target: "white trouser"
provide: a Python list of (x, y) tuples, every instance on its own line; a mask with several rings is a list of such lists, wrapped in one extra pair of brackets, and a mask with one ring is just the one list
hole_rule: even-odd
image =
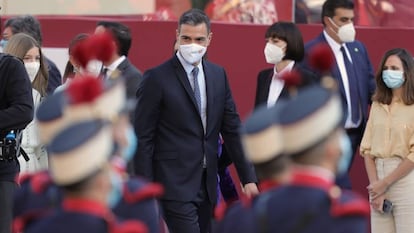
[[(402, 178), (393, 184), (386, 193), (386, 198), (390, 200), (393, 204), (393, 211), (389, 214), (382, 214), (375, 210), (371, 209), (371, 233), (414, 233), (414, 172), (411, 171), (408, 175)], [(401, 162), (403, 160), (395, 157), (393, 158), (382, 159), (378, 158), (375, 160), (377, 173), (379, 179), (382, 179), (396, 169)]]

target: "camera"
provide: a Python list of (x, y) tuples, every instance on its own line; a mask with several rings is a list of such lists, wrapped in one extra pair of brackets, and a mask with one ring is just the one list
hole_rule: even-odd
[(10, 161), (16, 158), (17, 152), (16, 142), (16, 138), (14, 132), (11, 132), (7, 134), (5, 138), (3, 138), (0, 142), (1, 153), (0, 156), (0, 160), (5, 160)]

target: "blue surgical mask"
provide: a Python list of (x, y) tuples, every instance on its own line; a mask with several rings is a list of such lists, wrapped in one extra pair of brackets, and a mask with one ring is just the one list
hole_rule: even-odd
[(127, 145), (128, 143), (127, 147), (123, 148), (121, 152), (121, 157), (126, 161), (124, 162), (129, 162), (135, 154), (137, 148), (137, 144), (138, 140), (134, 130), (130, 125), (126, 131)]
[(6, 46), (8, 42), (8, 40), (2, 39), (0, 41), (0, 47), (2, 47), (4, 49)]
[(110, 208), (113, 208), (118, 204), (122, 197), (123, 187), (123, 182), (121, 177), (120, 174), (114, 171), (111, 171), (110, 174), (110, 179), (112, 188), (111, 189), (110, 193), (109, 193), (107, 198), (107, 202)]
[(403, 71), (397, 70), (383, 70), (382, 73), (382, 78), (384, 82), (388, 88), (395, 89), (401, 87), (405, 80), (404, 78)]
[(343, 133), (340, 138), (341, 156), (339, 160), (338, 159), (337, 168), (337, 174), (341, 175), (346, 173), (348, 171), (350, 163), (351, 163), (352, 155), (352, 147), (351, 142), (348, 136), (344, 133)]

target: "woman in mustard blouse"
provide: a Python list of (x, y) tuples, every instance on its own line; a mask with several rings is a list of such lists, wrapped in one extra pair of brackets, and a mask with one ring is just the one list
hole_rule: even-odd
[[(413, 170), (414, 166), (414, 62), (411, 54), (406, 49), (396, 48), (386, 52), (380, 64), (376, 79), (377, 88), (374, 94), (370, 114), (360, 147), (360, 151), (365, 161), (365, 165), (370, 184), (367, 188), (371, 204), (371, 223), (372, 233), (384, 232), (391, 233), (397, 233), (414, 232), (414, 174)], [(392, 204), (392, 208), (384, 209), (384, 199), (389, 200)]]

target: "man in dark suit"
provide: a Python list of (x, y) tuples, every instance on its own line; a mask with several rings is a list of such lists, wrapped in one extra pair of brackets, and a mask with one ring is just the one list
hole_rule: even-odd
[(180, 18), (177, 31), (178, 51), (173, 57), (164, 63), (146, 72), (142, 84), (137, 92), (138, 100), (134, 125), (138, 136), (138, 149), (134, 160), (135, 172), (149, 179), (163, 184), (165, 188), (165, 194), (161, 201), (166, 222), (172, 233), (193, 233), (210, 232), (212, 211), (217, 199), (217, 144), (220, 132), (225, 142), (227, 149), (235, 165), (244, 187), (245, 193), (250, 196), (258, 193), (254, 171), (244, 157), (239, 136), (240, 119), (234, 103), (225, 71), (222, 67), (202, 59), (212, 38), (209, 19), (202, 10), (193, 9), (184, 13)]
[(95, 33), (101, 33), (106, 31), (110, 33), (113, 37), (116, 43), (116, 50), (109, 61), (103, 64), (103, 72), (104, 77), (108, 78), (112, 77), (116, 77), (120, 74), (116, 74), (118, 71), (125, 78), (126, 82), (127, 94), (127, 98), (131, 100), (136, 98), (136, 93), (140, 83), (142, 80), (142, 75), (140, 71), (131, 63), (127, 57), (130, 49), (132, 40), (130, 30), (127, 26), (117, 22), (99, 21), (95, 30)]
[[(330, 72), (338, 83), (343, 106), (344, 118), (344, 127), (351, 140), (352, 146), (352, 150), (355, 154), (361, 140), (368, 116), (368, 109), (375, 86), (373, 69), (365, 47), (361, 42), (355, 40), (355, 30), (353, 26), (354, 14), (354, 5), (352, 1), (348, 0), (328, 0), (323, 4), (322, 15), (322, 20), (324, 27), (324, 31), (316, 38), (305, 45), (305, 50), (308, 54), (312, 49), (321, 44), (328, 44), (331, 49), (335, 59)], [(348, 173), (343, 176), (337, 178), (337, 184), (344, 188), (351, 188)]]

